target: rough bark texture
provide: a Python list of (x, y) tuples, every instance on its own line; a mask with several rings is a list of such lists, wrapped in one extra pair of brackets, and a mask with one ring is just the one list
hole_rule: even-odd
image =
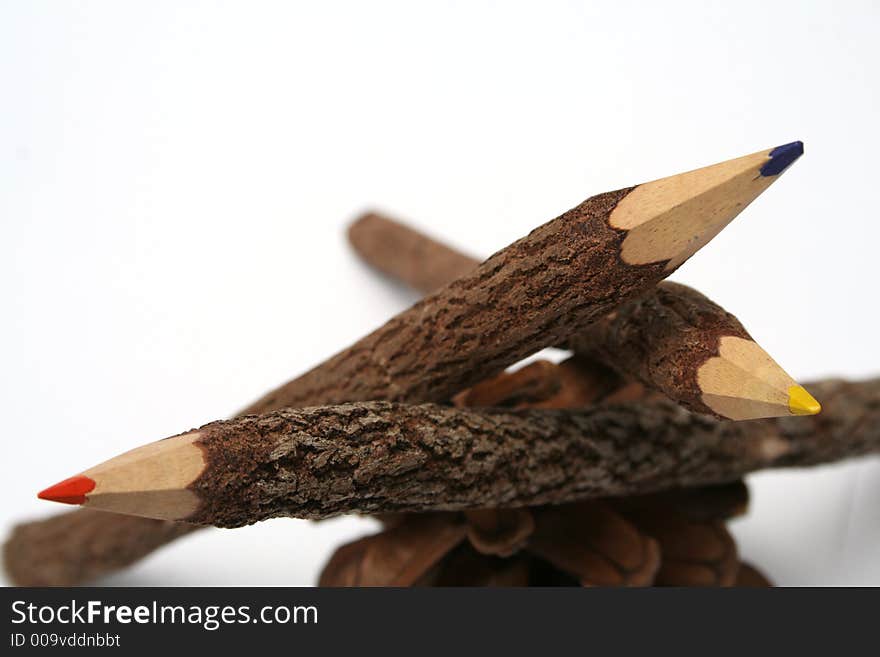
[(752, 339), (737, 318), (690, 287), (665, 281), (649, 292), (629, 302), (569, 341), (568, 346), (576, 352), (593, 357), (625, 374), (654, 388), (693, 411), (714, 415), (713, 411), (703, 403), (697, 375), (701, 365), (707, 360), (718, 355), (719, 341), (724, 335)]
[(547, 346), (564, 343), (618, 305), (649, 288), (668, 275), (663, 262), (634, 266), (625, 263), (619, 258), (620, 246), (627, 233), (607, 225), (610, 213), (631, 189), (597, 195), (490, 257), (475, 270), (420, 301), (348, 349), (266, 396), (253, 407), (255, 413), (278, 407), (278, 398), (284, 398), (286, 406), (301, 407), (317, 403), (325, 404), (378, 399), (413, 403), (446, 401), (461, 390), (499, 372), (506, 367)]
[(880, 383), (880, 379), (857, 384), (830, 381), (816, 386), (826, 401), (825, 413), (812, 418), (789, 418), (733, 423), (693, 414), (668, 401), (591, 408), (585, 411), (475, 411), (430, 405), (413, 406), (376, 402), (284, 411), (205, 425), (201, 442), (211, 467), (191, 486), (207, 503), (190, 519), (198, 523), (239, 526), (278, 516), (321, 518), (349, 512), (373, 513), (558, 504), (587, 498), (626, 495), (735, 480), (749, 472), (770, 467), (803, 466), (880, 451)]
[(421, 233), (393, 220), (374, 213), (369, 213), (362, 216), (349, 227), (348, 233), (349, 241), (363, 260), (383, 273), (407, 284), (426, 294), (430, 293), (467, 274), (479, 266), (480, 261), (446, 246)]
[[(725, 335), (752, 339), (737, 318), (692, 288), (664, 281), (643, 295), (626, 303), (561, 345), (593, 358), (660, 391), (693, 411), (715, 415), (701, 400), (702, 393), (695, 379), (700, 366), (709, 358), (717, 355), (719, 339)], [(453, 280), (462, 272), (475, 268), (478, 262), (398, 222), (371, 213), (351, 225), (348, 238), (360, 256), (377, 269), (423, 292), (428, 292)]]

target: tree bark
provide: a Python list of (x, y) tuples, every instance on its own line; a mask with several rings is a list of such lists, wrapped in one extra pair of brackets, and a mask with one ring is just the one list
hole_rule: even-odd
[[(278, 516), (324, 518), (345, 513), (384, 513), (531, 506), (566, 503), (589, 498), (629, 495), (736, 480), (752, 471), (775, 467), (805, 466), (880, 451), (880, 378), (862, 383), (827, 382), (820, 385), (827, 410), (814, 418), (784, 418), (746, 422), (725, 422), (690, 413), (669, 401), (643, 402), (573, 411), (522, 411), (454, 409), (430, 404), (415, 406), (376, 402), (293, 410), (209, 424), (199, 429), (209, 468), (190, 486), (207, 503), (191, 518), (193, 522), (235, 527)], [(235, 469), (236, 463), (251, 463), (252, 467)]]

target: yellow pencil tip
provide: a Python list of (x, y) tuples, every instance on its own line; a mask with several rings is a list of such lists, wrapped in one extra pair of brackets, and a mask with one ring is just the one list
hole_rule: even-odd
[(792, 414), (797, 415), (813, 415), (818, 414), (821, 410), (821, 406), (817, 400), (802, 386), (797, 385), (789, 387), (789, 408)]

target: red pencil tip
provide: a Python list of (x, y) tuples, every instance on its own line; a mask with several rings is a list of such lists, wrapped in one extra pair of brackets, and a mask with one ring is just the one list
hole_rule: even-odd
[(86, 501), (86, 494), (94, 489), (96, 484), (94, 480), (83, 475), (77, 475), (56, 484), (38, 493), (38, 498), (68, 504), (80, 505)]

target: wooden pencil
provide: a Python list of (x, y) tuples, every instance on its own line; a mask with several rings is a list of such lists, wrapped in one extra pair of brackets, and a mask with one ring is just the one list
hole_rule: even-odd
[[(790, 415), (811, 415), (819, 412), (821, 406), (804, 388), (796, 383), (751, 337), (737, 318), (692, 288), (669, 282), (662, 282), (642, 295), (625, 303), (567, 341), (566, 346), (581, 354), (588, 355), (654, 388), (693, 411), (711, 414), (721, 418), (741, 420)], [(349, 231), (349, 238), (357, 253), (374, 267), (422, 291), (430, 290), (450, 281), (445, 277), (476, 269), (478, 262), (401, 223), (371, 212), (354, 222)]]
[(649, 293), (633, 300), (570, 341), (569, 345), (576, 353), (587, 354), (652, 387), (691, 410), (733, 420), (745, 420), (792, 415), (816, 415), (821, 409), (819, 402), (779, 366), (753, 339), (736, 317), (693, 289), (676, 283), (664, 282)]
[[(723, 483), (740, 477), (731, 471), (747, 472), (759, 468), (819, 464), (880, 451), (880, 383), (879, 379), (848, 382), (837, 380), (816, 381), (808, 385), (821, 394), (826, 403), (822, 414), (814, 417), (768, 419), (745, 423), (722, 422), (722, 433), (735, 441), (744, 441), (732, 457), (739, 465), (717, 463), (716, 459), (727, 460), (722, 450), (698, 448), (687, 471), (688, 475), (673, 485), (674, 476), (665, 478), (670, 488), (686, 486), (703, 467), (707, 471), (705, 478)], [(200, 526), (107, 513), (87, 508), (17, 525), (3, 548), (4, 567), (12, 581), (21, 586), (70, 586), (89, 581), (132, 563), (158, 547)], [(635, 402), (652, 399), (637, 383), (605, 399)], [(735, 499), (727, 505), (734, 510), (742, 503)], [(679, 447), (687, 455), (689, 444), (685, 442)], [(699, 511), (688, 511), (699, 520)], [(738, 447), (736, 443), (717, 447)]]
[(302, 406), (319, 396), (323, 403), (370, 400), (421, 402), (441, 401), (545, 347), (566, 342), (614, 308), (658, 283), (712, 238), (764, 190), (804, 151), (801, 142), (797, 142), (689, 172), (593, 197), (503, 249), (470, 272), (424, 298), (357, 343), (293, 381), (272, 392), (254, 405), (259, 410), (277, 407), (279, 396), (290, 406)]
[(366, 402), (277, 412), (211, 423), (196, 430), (138, 448), (43, 491), (40, 497), (120, 513), (228, 527), (239, 526), (278, 516), (323, 518), (345, 513), (378, 513), (544, 505), (571, 502), (587, 498), (629, 495), (680, 487), (731, 481), (759, 468), (806, 465), (880, 450), (879, 380), (846, 386), (847, 397), (840, 395), (841, 383), (829, 395), (837, 404), (821, 421), (808, 418), (777, 418), (746, 423), (720, 421), (690, 413), (667, 400), (596, 407), (577, 411), (482, 409), (464, 409), (445, 406)]

